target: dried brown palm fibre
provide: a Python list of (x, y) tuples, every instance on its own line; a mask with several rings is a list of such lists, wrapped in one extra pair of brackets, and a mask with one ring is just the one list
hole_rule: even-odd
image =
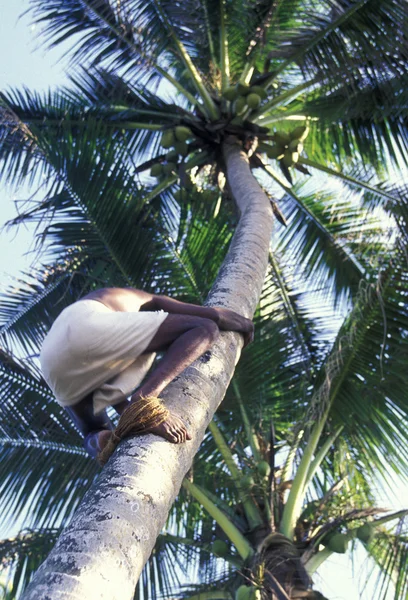
[(169, 414), (168, 409), (164, 407), (160, 399), (153, 396), (139, 398), (137, 402), (131, 403), (121, 415), (116, 428), (112, 432), (107, 444), (98, 455), (97, 459), (100, 465), (105, 465), (121, 440), (126, 437), (134, 435), (143, 434), (153, 427), (161, 424), (168, 418)]

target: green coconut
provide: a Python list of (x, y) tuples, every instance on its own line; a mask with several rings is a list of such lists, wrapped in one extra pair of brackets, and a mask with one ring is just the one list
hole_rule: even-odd
[(349, 540), (347, 535), (339, 533), (332, 535), (327, 544), (328, 549), (333, 552), (342, 554), (346, 552), (348, 546)]
[(252, 476), (250, 475), (246, 475), (241, 478), (241, 487), (244, 489), (248, 489), (252, 488), (254, 484), (254, 480)]
[(169, 162), (163, 166), (163, 170), (166, 175), (169, 175), (175, 172), (177, 168), (177, 166), (175, 163)]
[(369, 543), (373, 538), (375, 534), (375, 528), (369, 523), (365, 523), (365, 524), (359, 527), (356, 532), (357, 538), (361, 540), (361, 541), (365, 543)]
[(290, 167), (294, 165), (299, 159), (299, 154), (296, 152), (291, 152), (288, 148), (284, 153), (283, 160), (282, 158), (283, 163), (286, 167)]
[(250, 93), (246, 98), (246, 101), (249, 107), (253, 110), (258, 108), (261, 102), (261, 98), (258, 94), (254, 93)]
[(303, 149), (303, 144), (298, 140), (292, 140), (289, 144), (288, 149), (294, 152), (296, 152), (301, 153)]
[(229, 101), (234, 101), (238, 96), (238, 90), (235, 88), (237, 87), (228, 87), (222, 94), (225, 99)]
[(250, 92), (250, 88), (248, 85), (240, 83), (237, 83), (235, 87), (236, 90), (239, 96), (245, 96), (249, 94)]
[(307, 126), (297, 126), (290, 134), (290, 138), (293, 140), (304, 141), (306, 138), (309, 132), (309, 127)]
[(189, 127), (183, 126), (177, 126), (174, 131), (175, 131), (175, 137), (178, 142), (185, 142), (193, 135), (191, 130)]
[(274, 138), (278, 145), (287, 146), (288, 146), (291, 141), (291, 138), (289, 134), (285, 132), (281, 131), (276, 131), (274, 135)]
[(240, 97), (236, 100), (235, 105), (235, 112), (238, 114), (242, 113), (246, 110), (247, 106), (246, 98), (242, 97)]
[(253, 93), (258, 95), (259, 97), (260, 95), (261, 100), (266, 100), (268, 96), (267, 92), (263, 87), (259, 86), (252, 86), (250, 89), (250, 93)]
[(173, 146), (175, 141), (174, 134), (172, 130), (167, 130), (163, 132), (161, 140), (161, 146), (165, 149), (167, 149)]
[(252, 600), (253, 598), (253, 592), (254, 588), (251, 586), (241, 585), (236, 591), (235, 596), (235, 600)]
[(166, 158), (167, 162), (175, 162), (175, 164), (178, 160), (178, 154), (176, 150), (171, 150), (166, 154)]
[(264, 460), (258, 463), (257, 466), (258, 473), (263, 477), (269, 476), (271, 469), (271, 468), (268, 462)]
[(229, 550), (229, 548), (226, 542), (222, 540), (215, 540), (213, 544), (212, 545), (212, 553), (220, 557), (225, 557)]
[(150, 174), (153, 177), (159, 177), (163, 172), (163, 166), (160, 164), (162, 163), (157, 163), (153, 165), (151, 169)]
[(182, 156), (184, 156), (188, 154), (188, 144), (184, 141), (176, 141), (174, 144), (174, 148), (177, 153)]
[(283, 158), (284, 154), (284, 147), (280, 145), (275, 145), (277, 146), (272, 146), (267, 149), (266, 152), (268, 158), (275, 159), (279, 159)]

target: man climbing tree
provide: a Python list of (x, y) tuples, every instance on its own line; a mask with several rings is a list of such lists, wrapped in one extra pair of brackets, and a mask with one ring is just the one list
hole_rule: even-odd
[[(92, 457), (99, 453), (99, 461), (104, 464), (122, 438), (131, 434), (154, 433), (173, 443), (182, 443), (191, 438), (182, 420), (168, 411), (159, 401), (158, 396), (168, 384), (196, 359), (209, 349), (221, 330), (242, 332), (246, 344), (253, 338), (253, 325), (251, 321), (228, 309), (196, 306), (167, 297), (151, 294), (137, 289), (115, 288), (104, 288), (92, 292), (64, 310), (55, 322), (44, 342), (41, 354), (41, 363), (44, 376), (60, 404), (66, 408), (85, 437), (84, 446)], [(158, 366), (132, 396), (130, 402), (126, 399), (142, 381), (150, 368), (156, 352), (166, 352)], [(121, 417), (115, 432), (105, 410), (112, 405)]]

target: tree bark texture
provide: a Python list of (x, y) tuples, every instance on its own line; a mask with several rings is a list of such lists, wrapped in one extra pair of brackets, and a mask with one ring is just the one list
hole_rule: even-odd
[[(123, 440), (93, 485), (87, 492), (70, 525), (65, 528), (47, 559), (38, 570), (22, 598), (28, 600), (84, 599), (89, 600), (129, 600), (133, 598), (135, 587), (144, 565), (148, 559), (174, 500), (203, 438), (207, 427), (226, 392), (242, 347), (242, 337), (238, 334), (227, 332), (222, 334), (216, 344), (169, 386), (163, 396), (169, 409), (184, 419), (194, 439), (184, 444), (174, 445), (154, 435), (149, 435)], [(252, 316), (258, 302), (267, 266), (272, 224), (272, 213), (269, 201), (250, 172), (247, 157), (236, 143), (225, 143), (225, 155), (228, 181), (242, 216), (227, 255), (208, 299), (208, 305), (228, 307), (248, 317)]]

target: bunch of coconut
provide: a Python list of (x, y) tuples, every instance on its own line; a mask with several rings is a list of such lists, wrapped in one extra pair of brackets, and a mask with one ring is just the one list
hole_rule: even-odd
[(223, 93), (223, 97), (227, 100), (232, 103), (232, 113), (239, 116), (239, 115), (243, 114), (249, 110), (254, 110), (258, 109), (262, 102), (262, 101), (267, 99), (267, 92), (262, 86), (249, 86), (238, 82), (236, 85), (228, 88)]
[(375, 534), (375, 527), (370, 523), (365, 523), (355, 530), (350, 531), (348, 534), (340, 533), (328, 534), (322, 543), (331, 551), (337, 553), (346, 553), (351, 537), (356, 537), (365, 544), (369, 544), (372, 540)]
[(235, 600), (261, 600), (261, 590), (253, 586), (241, 585), (236, 591), (235, 596)]
[(309, 132), (308, 126), (298, 126), (292, 132), (276, 131), (273, 135), (273, 137), (275, 144), (271, 146), (265, 143), (261, 145), (261, 149), (264, 150), (269, 158), (281, 161), (285, 167), (292, 167), (298, 162), (300, 154), (303, 150), (303, 144)]
[(165, 158), (165, 162), (159, 162), (153, 165), (149, 174), (153, 177), (169, 176), (174, 173), (177, 173), (177, 169), (180, 156), (185, 157), (188, 153), (188, 147), (187, 140), (193, 136), (191, 129), (185, 126), (179, 125), (172, 129), (168, 129), (163, 132), (161, 140), (161, 147), (169, 150)]

